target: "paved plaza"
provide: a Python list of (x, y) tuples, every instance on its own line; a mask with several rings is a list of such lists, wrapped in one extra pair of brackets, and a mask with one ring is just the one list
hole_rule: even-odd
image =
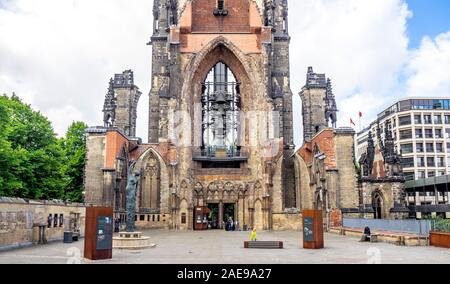
[[(179, 232), (160, 230), (153, 230), (144, 232), (157, 244), (156, 248), (139, 251), (123, 251), (115, 250), (113, 254), (113, 260), (102, 261), (98, 263), (125, 264), (323, 264), (361, 264), (372, 263), (395, 264), (409, 263), (416, 264), (442, 263), (446, 264), (450, 263), (450, 249), (445, 249), (430, 247), (402, 247), (384, 243), (359, 243), (357, 239), (348, 237), (329, 234), (325, 236), (326, 249), (317, 251), (305, 250), (300, 247), (301, 240), (298, 232), (259, 232), (259, 240), (283, 240), (286, 248), (282, 250), (251, 250), (243, 248), (243, 242), (248, 239), (249, 232), (232, 232), (218, 231), (196, 232), (191, 231)], [(63, 244), (62, 242), (10, 251), (0, 252), (0, 263), (16, 263), (23, 264), (34, 263), (38, 264), (47, 263), (53, 264), (78, 263), (92, 263), (81, 259), (84, 242), (80, 241), (72, 244)]]

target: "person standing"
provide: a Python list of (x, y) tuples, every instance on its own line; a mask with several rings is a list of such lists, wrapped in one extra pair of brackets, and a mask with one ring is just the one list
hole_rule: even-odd
[(250, 236), (250, 241), (254, 242), (257, 241), (257, 230), (255, 229), (254, 228)]

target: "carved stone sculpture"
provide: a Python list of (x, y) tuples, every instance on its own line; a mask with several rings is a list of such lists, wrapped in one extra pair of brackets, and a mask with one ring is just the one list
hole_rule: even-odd
[(127, 216), (126, 225), (126, 232), (134, 232), (135, 228), (136, 205), (136, 193), (140, 177), (140, 173), (134, 171), (135, 162), (130, 165), (128, 172), (128, 181), (126, 189), (126, 212)]

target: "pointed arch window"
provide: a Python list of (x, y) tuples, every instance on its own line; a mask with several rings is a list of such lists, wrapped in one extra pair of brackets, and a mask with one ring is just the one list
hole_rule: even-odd
[(232, 155), (238, 150), (239, 132), (239, 114), (241, 107), (239, 84), (234, 75), (227, 65), (222, 62), (218, 62), (210, 71), (203, 83), (202, 94), (202, 103), (203, 111), (202, 115), (203, 123), (203, 149), (212, 155), (218, 150), (227, 151), (227, 155)]

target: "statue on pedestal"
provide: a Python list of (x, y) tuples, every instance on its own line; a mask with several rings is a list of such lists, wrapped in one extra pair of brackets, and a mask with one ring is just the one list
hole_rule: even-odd
[(150, 237), (142, 236), (142, 232), (136, 232), (135, 229), (136, 203), (136, 194), (140, 179), (141, 173), (133, 170), (137, 162), (133, 162), (128, 169), (128, 180), (126, 190), (126, 232), (119, 232), (119, 236), (113, 237), (113, 249), (120, 249), (133, 250), (140, 249), (153, 248), (157, 245), (152, 243)]
[(136, 194), (139, 181), (140, 177), (140, 172), (134, 172), (134, 167), (136, 163), (135, 162), (130, 165), (128, 172), (128, 181), (126, 189), (126, 216), (127, 214), (126, 223), (126, 232), (132, 233), (135, 229), (136, 204)]

